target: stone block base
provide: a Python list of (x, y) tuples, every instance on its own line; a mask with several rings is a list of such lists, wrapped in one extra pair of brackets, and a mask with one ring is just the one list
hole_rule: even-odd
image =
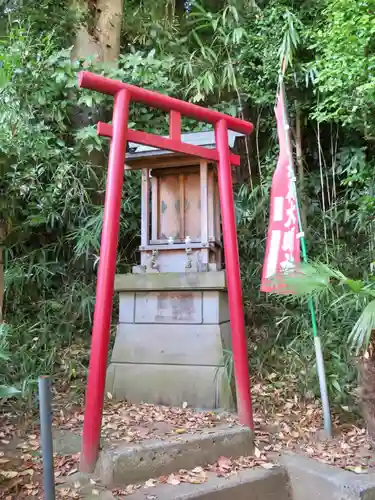
[(231, 389), (224, 367), (176, 365), (117, 363), (111, 363), (107, 372), (107, 384), (106, 391), (112, 394), (115, 399), (125, 399), (135, 404), (148, 403), (170, 406), (181, 406), (185, 403), (194, 408), (211, 409), (219, 408), (234, 409), (234, 403)]
[[(226, 290), (207, 287), (207, 275), (202, 280), (199, 275), (185, 280), (175, 273), (165, 273), (160, 275), (154, 274), (146, 284), (149, 288), (145, 290), (145, 281), (148, 276), (143, 276), (138, 289), (134, 280), (134, 275), (125, 275), (116, 281), (122, 284), (122, 288), (118, 289), (120, 296), (119, 323), (110, 366), (107, 375), (107, 391), (117, 400), (125, 399), (134, 403), (148, 403), (179, 406), (185, 403), (192, 407), (211, 409), (219, 408), (234, 409), (232, 382), (227, 377), (224, 362), (225, 353), (231, 349), (231, 338), (227, 294)], [(176, 289), (172, 290), (167, 286), (169, 277)], [(211, 273), (199, 273), (203, 276)]]

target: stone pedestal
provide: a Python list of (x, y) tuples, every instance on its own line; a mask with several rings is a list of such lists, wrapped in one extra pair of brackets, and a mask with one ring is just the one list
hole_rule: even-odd
[(125, 399), (134, 403), (144, 402), (157, 404), (181, 406), (185, 401), (189, 406), (208, 409), (221, 408), (233, 409), (234, 405), (232, 383), (228, 379), (224, 363), (225, 351), (231, 349), (231, 341), (229, 317), (224, 271), (196, 273), (164, 273), (117, 275), (115, 287), (120, 297), (119, 321), (115, 343), (107, 375), (107, 392), (111, 393), (114, 399)]

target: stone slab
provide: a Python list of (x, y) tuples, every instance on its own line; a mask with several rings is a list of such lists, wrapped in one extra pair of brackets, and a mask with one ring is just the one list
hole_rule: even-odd
[(148, 292), (123, 291), (119, 293), (119, 323), (132, 323), (136, 322), (147, 323), (192, 323), (217, 324), (229, 321), (228, 295), (226, 291), (212, 290), (206, 290), (204, 291), (170, 291)]
[(208, 474), (208, 482), (198, 485), (186, 484), (181, 484), (176, 487), (168, 485), (159, 485), (151, 489), (146, 489), (140, 490), (131, 496), (132, 500), (147, 500), (151, 498), (163, 500), (191, 500), (195, 499), (204, 500), (290, 500), (290, 491), (286, 472), (280, 468), (276, 468), (272, 470), (266, 470), (258, 468), (240, 472), (228, 478), (219, 478), (212, 474)]
[(53, 428), (53, 446), (54, 452), (60, 455), (72, 455), (80, 452), (81, 446), (81, 435), (71, 431), (62, 430), (57, 428)]
[(212, 409), (220, 408), (227, 409), (233, 409), (235, 405), (232, 391), (229, 385), (224, 367), (177, 365), (162, 365), (118, 363), (111, 363), (107, 371), (106, 392), (110, 392), (115, 400), (127, 400), (134, 404), (145, 403), (158, 404), (169, 406), (180, 406), (186, 402), (193, 408)]
[(135, 319), (135, 299), (136, 293), (131, 291), (125, 292), (119, 292), (119, 323), (134, 323)]
[(114, 288), (116, 292), (125, 291), (134, 291), (185, 290), (226, 290), (226, 284), (225, 271), (211, 271), (205, 272), (174, 273), (176, 272), (160, 273), (126, 274), (116, 275)]
[(198, 324), (202, 323), (203, 314), (202, 299), (202, 292), (198, 291), (160, 291), (158, 292), (140, 292), (136, 293), (135, 306), (135, 323), (152, 323), (175, 324)]
[(229, 316), (228, 295), (227, 291), (221, 291), (215, 290), (209, 291), (207, 290), (203, 292), (203, 324), (220, 324), (225, 322), (229, 322), (230, 318)]
[(223, 365), (223, 346), (222, 339), (227, 345), (230, 329), (229, 322), (221, 325), (205, 325), (137, 324), (118, 324), (117, 333), (112, 353), (111, 361), (117, 363), (163, 364), (217, 366)]
[(375, 474), (357, 474), (324, 464), (301, 455), (293, 454), (284, 454), (278, 460), (279, 464), (286, 468), (290, 479), (293, 500), (375, 500)]
[(119, 487), (145, 481), (150, 478), (169, 474), (182, 469), (193, 469), (194, 467), (206, 465), (214, 462), (221, 456), (236, 458), (253, 454), (253, 435), (250, 429), (239, 426), (230, 428), (226, 427), (206, 430), (196, 434), (191, 434), (168, 441), (148, 441), (138, 445), (123, 445), (102, 451), (99, 457), (95, 474), (99, 476), (102, 483), (108, 487)]

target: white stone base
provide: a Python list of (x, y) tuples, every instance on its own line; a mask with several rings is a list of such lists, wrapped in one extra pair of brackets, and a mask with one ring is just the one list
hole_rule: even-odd
[(110, 365), (108, 370), (106, 391), (110, 393), (115, 400), (125, 399), (133, 403), (141, 402), (179, 406), (186, 402), (189, 406), (209, 409), (220, 408), (234, 409), (232, 381), (228, 381), (224, 365), (225, 350), (231, 350), (231, 338), (227, 297), (226, 291), (195, 288), (191, 290), (161, 291), (142, 291), (126, 290), (120, 291), (120, 302), (119, 323)]

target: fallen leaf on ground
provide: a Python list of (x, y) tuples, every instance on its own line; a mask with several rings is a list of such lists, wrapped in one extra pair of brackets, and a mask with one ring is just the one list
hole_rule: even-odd
[(20, 472), (19, 473), (20, 476), (27, 476), (25, 475), (33, 476), (35, 472), (34, 469), (28, 469), (24, 470)]
[(147, 488), (154, 487), (156, 485), (157, 481), (154, 479), (150, 479), (145, 482), (144, 487)]
[(180, 478), (178, 477), (174, 474), (170, 474), (168, 477), (166, 482), (171, 485), (176, 486), (180, 484), (181, 482)]
[(232, 460), (227, 457), (222, 456), (218, 458), (217, 464), (218, 468), (224, 470), (230, 470), (232, 467)]
[(358, 474), (367, 474), (368, 472), (368, 470), (364, 469), (360, 466), (354, 466), (356, 467), (350, 466), (346, 467), (346, 469)]
[(18, 472), (17, 471), (7, 470), (0, 470), (0, 475), (8, 479), (14, 478), (14, 477), (18, 476)]

